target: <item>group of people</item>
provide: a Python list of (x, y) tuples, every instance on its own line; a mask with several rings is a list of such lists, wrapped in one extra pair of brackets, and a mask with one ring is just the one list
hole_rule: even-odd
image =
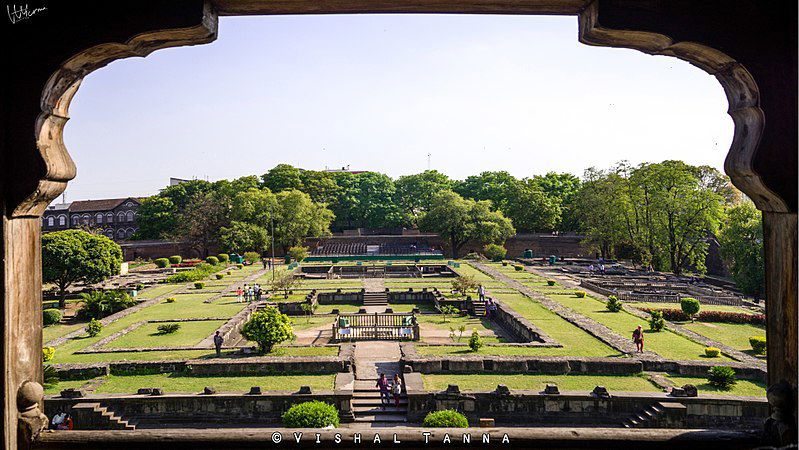
[(486, 301), (485, 312), (486, 316), (490, 318), (494, 315), (498, 307), (491, 297), (486, 297), (485, 293), (485, 289), (481, 283), (477, 290), (480, 301)]
[(261, 263), (262, 261), (263, 268), (264, 270), (269, 269), (271, 270), (272, 268), (272, 260), (267, 258), (262, 258)]
[(588, 268), (589, 272), (592, 273), (594, 272), (605, 273), (605, 268), (604, 263), (600, 262), (595, 266), (594, 264), (590, 264)]
[(64, 412), (62, 412), (53, 416), (51, 423), (51, 429), (60, 430), (72, 430), (74, 426), (73, 420), (71, 415)]
[(392, 382), (387, 379), (385, 374), (381, 372), (376, 384), (380, 392), (381, 400), (381, 404), (384, 410), (391, 402), (391, 396), (393, 396), (394, 404), (397, 408), (399, 406), (402, 389), (402, 383), (398, 374), (394, 375)]
[(256, 283), (257, 284), (251, 285), (245, 284), (244, 286), (237, 289), (237, 302), (241, 302), (244, 301), (248, 302), (255, 301), (260, 301), (263, 293), (263, 291), (260, 285)]

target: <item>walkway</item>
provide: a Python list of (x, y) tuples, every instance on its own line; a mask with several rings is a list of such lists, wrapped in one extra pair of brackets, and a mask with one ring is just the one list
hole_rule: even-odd
[(384, 408), (381, 403), (379, 392), (376, 387), (376, 381), (380, 373), (384, 373), (390, 381), (396, 373), (402, 376), (401, 357), (401, 350), (398, 342), (384, 341), (362, 341), (355, 344), (354, 358), (355, 362), (355, 375), (353, 405), (353, 410), (356, 422), (372, 427), (382, 427), (403, 424), (407, 421), (407, 399), (404, 392), (401, 397), (400, 406), (389, 405)]

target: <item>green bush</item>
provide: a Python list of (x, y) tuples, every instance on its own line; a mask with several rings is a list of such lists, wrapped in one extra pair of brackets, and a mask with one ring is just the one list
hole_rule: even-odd
[(157, 328), (158, 334), (169, 334), (177, 332), (180, 328), (180, 324), (176, 323), (167, 323), (165, 324), (160, 324)]
[(87, 325), (85, 328), (86, 333), (91, 337), (95, 337), (102, 331), (103, 325), (101, 322), (93, 318)]
[(508, 266), (508, 262), (506, 261), (502, 261), (502, 266)]
[(50, 361), (54, 358), (55, 352), (55, 348), (51, 347), (43, 347), (42, 349), (43, 361), (46, 362)]
[(228, 263), (230, 259), (229, 255), (225, 253), (220, 253), (217, 257), (221, 263)]
[(178, 255), (173, 255), (168, 258), (168, 260), (170, 264), (181, 264), (182, 260), (182, 257)]
[(61, 320), (61, 313), (58, 309), (50, 308), (43, 310), (43, 325), (48, 326), (56, 324)]
[(698, 300), (694, 298), (686, 297), (681, 299), (680, 303), (682, 311), (687, 315), (693, 320), (693, 316), (699, 313), (700, 309), (700, 304)]
[(284, 426), (288, 428), (324, 428), (330, 426), (339, 427), (339, 418), (337, 409), (333, 405), (319, 401), (311, 401), (294, 405), (283, 414), (282, 419)]
[(309, 253), (307, 247), (301, 246), (294, 246), (288, 249), (287, 255), (292, 259), (297, 262), (301, 262), (306, 259)]
[(219, 264), (219, 260), (217, 257), (213, 256), (209, 256), (206, 258), (206, 262), (211, 265), (215, 265)]
[(165, 299), (166, 304), (167, 303), (173, 303), (177, 300), (173, 297), (169, 297)]
[(155, 265), (159, 268), (165, 268), (169, 266), (169, 260), (166, 258), (159, 258), (153, 261)]
[(215, 274), (215, 278), (218, 280), (220, 280), (224, 278), (224, 276), (225, 275), (217, 273), (219, 274)]
[(617, 296), (612, 295), (608, 297), (608, 300), (606, 304), (606, 309), (611, 312), (618, 312), (622, 310), (622, 302), (618, 300)]
[(195, 289), (203, 289), (205, 285), (205, 283), (203, 282), (195, 282), (194, 285)]
[(523, 271), (524, 269), (524, 267), (520, 265), (514, 265), (514, 269), (517, 271)]
[(665, 323), (662, 312), (658, 310), (654, 310), (650, 312), (651, 318), (650, 316), (649, 320), (650, 329), (657, 332), (661, 331), (665, 327)]
[(467, 418), (462, 414), (454, 410), (446, 410), (434, 411), (427, 414), (424, 419), (423, 424), (424, 427), (446, 428), (466, 428), (469, 426)]
[(239, 263), (240, 264), (236, 264), (237, 269), (241, 270), (242, 268), (243, 270), (243, 264)]
[(586, 297), (586, 292), (582, 291), (576, 291), (575, 294), (577, 298), (582, 298)]
[(496, 262), (500, 262), (506, 257), (507, 251), (503, 246), (496, 244), (488, 244), (483, 247), (483, 252), (486, 257), (492, 261)]
[(245, 261), (249, 263), (254, 263), (258, 262), (261, 258), (260, 254), (257, 252), (245, 252), (243, 256), (244, 261)]
[(216, 266), (206, 263), (198, 263), (190, 270), (180, 272), (170, 276), (165, 279), (165, 282), (170, 283), (183, 283), (203, 280), (213, 273), (224, 269), (220, 266)]
[(726, 366), (713, 366), (708, 371), (708, 380), (710, 384), (724, 390), (730, 389), (736, 382), (735, 372), (733, 368)]
[(755, 354), (766, 354), (767, 342), (765, 336), (750, 336), (749, 339), (750, 344)]
[(145, 285), (143, 284), (137, 284), (136, 286), (136, 290), (139, 291), (143, 290), (145, 287)]
[(706, 347), (705, 350), (705, 354), (707, 357), (714, 358), (719, 356), (721, 352), (720, 353), (720, 349), (713, 347)]
[(484, 344), (482, 339), (478, 332), (474, 328), (470, 338), (468, 344), (470, 348), (473, 352), (477, 352)]
[(108, 291), (94, 291), (90, 293), (82, 293), (80, 296), (83, 303), (77, 314), (81, 319), (98, 319), (128, 308), (136, 304), (136, 301), (125, 292), (117, 290), (112, 290)]
[(248, 322), (245, 323), (241, 330), (241, 335), (251, 341), (257, 342), (261, 353), (267, 353), (271, 352), (274, 346), (280, 343), (294, 338), (295, 336), (291, 325), (291, 321), (287, 315), (280, 313), (278, 309), (274, 307), (267, 306), (262, 310), (253, 314)]
[(547, 285), (550, 286), (554, 286), (556, 284), (555, 280), (547, 280)]

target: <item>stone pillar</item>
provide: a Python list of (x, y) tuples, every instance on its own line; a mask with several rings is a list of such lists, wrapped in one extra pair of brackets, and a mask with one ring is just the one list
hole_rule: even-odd
[(767, 431), (771, 436), (775, 444), (784, 445), (797, 442), (797, 412), (796, 408), (797, 390), (797, 341), (799, 337), (797, 330), (799, 318), (797, 307), (797, 213), (763, 212), (767, 332), (768, 394), (769, 403), (772, 409), (772, 414), (767, 423)]

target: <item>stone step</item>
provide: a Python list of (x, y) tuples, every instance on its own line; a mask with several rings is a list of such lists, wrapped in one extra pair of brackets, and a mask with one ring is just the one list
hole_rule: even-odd
[(407, 415), (407, 404), (403, 405), (402, 404), (398, 407), (393, 405), (393, 403), (384, 407), (382, 405), (372, 406), (353, 406), (352, 409), (356, 416), (369, 414), (380, 415)]
[(356, 416), (355, 418), (355, 422), (380, 423), (380, 422), (387, 423), (403, 423), (407, 422), (407, 416), (398, 414), (394, 415), (382, 415), (366, 414), (368, 415)]
[[(366, 398), (354, 397), (351, 403), (353, 407), (368, 407), (383, 406), (379, 398)], [(407, 397), (400, 397), (400, 406), (407, 406), (408, 402)]]

